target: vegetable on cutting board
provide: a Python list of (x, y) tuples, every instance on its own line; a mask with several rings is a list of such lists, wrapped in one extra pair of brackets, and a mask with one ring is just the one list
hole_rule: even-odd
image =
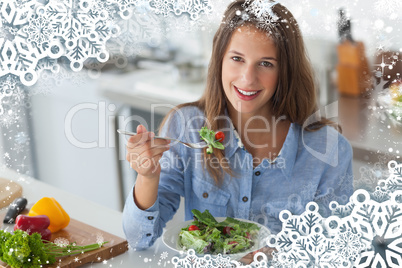
[(68, 226), (70, 220), (69, 216), (63, 208), (54, 198), (50, 197), (43, 197), (35, 203), (29, 211), (28, 216), (32, 216), (45, 215), (49, 217), (50, 223), (48, 229), (53, 233), (58, 231)]
[(38, 233), (42, 236), (42, 240), (50, 241), (51, 236), (51, 232), (48, 228), (49, 224), (50, 226), (50, 221), (48, 216), (44, 215), (32, 216), (23, 215), (19, 215), (16, 219), (14, 229), (14, 231), (19, 230), (25, 231), (30, 235), (34, 233)]
[(26, 232), (18, 229), (12, 234), (3, 230), (0, 230), (0, 260), (8, 264), (11, 268), (24, 267), (43, 267), (43, 265), (52, 264), (56, 262), (56, 258), (61, 257), (78, 254), (97, 249), (107, 242), (97, 243), (84, 246), (78, 246), (74, 243), (70, 244), (62, 245), (50, 242), (44, 243), (41, 237), (37, 232), (30, 235)]

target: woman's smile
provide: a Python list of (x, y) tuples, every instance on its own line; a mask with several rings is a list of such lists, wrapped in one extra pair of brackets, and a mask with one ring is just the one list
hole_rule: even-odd
[(233, 85), (234, 89), (236, 92), (239, 98), (246, 101), (252, 100), (258, 96), (262, 91), (263, 90), (252, 91), (254, 90), (244, 90)]

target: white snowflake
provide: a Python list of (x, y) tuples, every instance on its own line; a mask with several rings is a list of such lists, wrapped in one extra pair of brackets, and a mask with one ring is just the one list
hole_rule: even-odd
[(15, 143), (18, 144), (24, 144), (28, 142), (29, 142), (30, 139), (27, 133), (23, 132), (18, 132), (14, 137)]
[(357, 257), (358, 256), (360, 251), (365, 248), (363, 244), (361, 243), (360, 239), (361, 235), (353, 233), (349, 227), (346, 231), (340, 231), (336, 237), (334, 245), (335, 245), (336, 251), (339, 254), (345, 259), (348, 259), (354, 261)]
[(380, 14), (385, 16), (390, 17), (390, 15), (395, 14), (396, 9), (397, 10), (400, 11), (402, 8), (402, 2), (398, 0), (376, 0), (376, 1), (373, 6), (374, 10)]
[(96, 236), (96, 243), (101, 246), (102, 245), (104, 244), (104, 238), (102, 233), (98, 233)]
[[(171, 13), (180, 16), (184, 14), (194, 22), (200, 18), (201, 14), (210, 15), (213, 7), (209, 0), (119, 0), (97, 1), (65, 0), (42, 1), (32, 0), (9, 0), (0, 2), (0, 53), (3, 57), (0, 63), (0, 81), (4, 81), (5, 77), (12, 74), (18, 77), (17, 83), (29, 87), (36, 84), (42, 72), (59, 73), (60, 67), (56, 60), (64, 57), (69, 60), (70, 68), (75, 71), (81, 70), (85, 64), (90, 66), (91, 77), (98, 75), (101, 69), (109, 59), (121, 69), (128, 63), (124, 55), (129, 50), (138, 54), (143, 48), (137, 34), (138, 28), (145, 34), (143, 40), (151, 41), (154, 46), (161, 43), (161, 27), (155, 27), (155, 15), (160, 14), (167, 15)], [(133, 33), (127, 34), (135, 39), (130, 42), (117, 41), (124, 53), (110, 55), (106, 45), (108, 40), (118, 37), (122, 32), (116, 21), (131, 19), (134, 12), (138, 12), (135, 17), (139, 20)], [(0, 97), (3, 104), (5, 92), (10, 95), (10, 90), (3, 91)], [(149, 12), (145, 20), (137, 15)], [(2, 118), (3, 124), (7, 124), (6, 116)], [(0, 109), (0, 114), (4, 113), (4, 104)], [(51, 90), (45, 89), (36, 92), (48, 92)], [(50, 88), (49, 83), (44, 83), (44, 87)]]
[(152, 7), (156, 14), (161, 14), (167, 17), (169, 13), (174, 13), (177, 17), (185, 13), (189, 15), (192, 20), (198, 20), (203, 12), (205, 14), (210, 14), (212, 10), (212, 6), (209, 0), (150, 0), (150, 6)]
[(388, 191), (384, 191), (384, 190), (377, 186), (375, 192), (374, 190), (371, 194), (370, 192), (370, 198), (375, 201), (379, 203), (381, 203), (385, 201), (389, 200), (390, 196)]
[(354, 180), (354, 188), (357, 189), (364, 189), (368, 191), (372, 191), (375, 190), (379, 180), (384, 179), (386, 178), (388, 174), (387, 173), (379, 162), (376, 163), (370, 167), (371, 166), (364, 166), (360, 167), (359, 172), (360, 170), (360, 178), (356, 178), (356, 180)]
[(43, 43), (47, 42), (53, 38), (53, 31), (50, 24), (50, 20), (46, 17), (42, 15), (38, 15), (37, 17), (33, 16), (29, 19), (29, 22), (27, 26), (25, 26), (23, 30), (28, 34), (28, 36), (27, 41), (30, 42), (35, 43), (36, 46), (42, 46)]
[(164, 260), (165, 259), (168, 257), (168, 252), (165, 251), (161, 253), (160, 259)]
[(27, 149), (25, 144), (20, 144), (16, 143), (18, 144), (14, 144), (14, 146), (12, 150), (16, 152), (17, 153), (21, 153), (26, 151)]
[(177, 257), (173, 257), (171, 261), (175, 268), (188, 267), (188, 268), (197, 267), (209, 268), (224, 267), (243, 267), (239, 261), (232, 260), (228, 257), (223, 257), (220, 253), (216, 256), (206, 255), (200, 257), (195, 254), (194, 250), (191, 249), (187, 251), (185, 256), (181, 258)]
[(273, 13), (272, 8), (274, 6), (279, 3), (275, 1), (257, 0), (252, 1), (250, 0), (246, 0), (245, 3), (249, 5), (249, 10), (247, 10), (256, 16), (256, 17), (262, 21), (266, 21), (269, 19), (277, 20), (274, 18), (277, 18), (275, 14)]
[(67, 247), (70, 243), (68, 239), (61, 237), (59, 237), (55, 239), (54, 242), (57, 246), (62, 247)]
[(4, 101), (2, 104), (3, 109), (4, 108), (5, 108), (3, 113), (0, 113), (0, 126), (2, 126), (6, 128), (8, 128), (13, 125), (21, 121), (21, 116), (17, 109), (17, 107), (13, 106), (9, 106), (4, 104)]
[(18, 82), (13, 76), (9, 75), (1, 78), (0, 79), (0, 96), (3, 97), (9, 97), (13, 95), (14, 93), (14, 91)]
[(154, 9), (156, 14), (161, 14), (165, 16), (167, 16), (169, 13), (174, 11), (173, 4), (174, 6), (174, 0), (151, 0), (150, 2), (150, 6)]

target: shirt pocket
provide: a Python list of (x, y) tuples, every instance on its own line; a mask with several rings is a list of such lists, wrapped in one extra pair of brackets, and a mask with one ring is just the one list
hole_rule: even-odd
[(192, 207), (203, 213), (207, 208), (211, 214), (215, 217), (225, 217), (226, 215), (228, 203), (231, 195), (227, 192), (221, 189), (215, 185), (203, 179), (197, 178), (199, 177), (194, 177), (192, 185), (192, 189), (194, 194), (193, 198)]

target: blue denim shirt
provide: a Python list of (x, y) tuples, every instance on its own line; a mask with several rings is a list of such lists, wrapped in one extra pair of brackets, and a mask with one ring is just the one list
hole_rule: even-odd
[[(154, 205), (145, 211), (138, 208), (135, 204), (132, 192), (127, 198), (123, 213), (123, 228), (130, 246), (138, 250), (150, 247), (161, 234), (166, 224), (174, 215), (180, 205), (180, 197), (184, 195), (185, 205), (185, 220), (192, 220), (192, 209), (203, 211), (207, 208), (215, 217), (223, 217), (227, 216), (252, 220), (265, 225), (275, 234), (281, 230), (280, 212), (285, 209), (300, 215), (308, 202), (315, 201), (320, 207), (320, 213), (325, 217), (330, 216), (329, 203), (334, 200), (341, 204), (346, 204), (353, 192), (352, 149), (346, 139), (333, 128), (327, 126), (313, 132), (304, 131), (300, 125), (292, 123), (279, 155), (274, 161), (264, 160), (254, 169), (252, 155), (243, 147), (235, 132), (232, 122), (228, 118), (226, 128), (220, 130), (225, 133), (225, 157), (236, 175), (232, 177), (225, 173), (222, 185), (218, 187), (204, 166), (202, 149), (189, 149), (181, 144), (172, 144), (170, 150), (165, 152), (160, 162), (162, 168), (157, 199)], [(174, 113), (163, 129), (161, 134), (191, 142), (200, 142), (198, 130), (205, 124), (204, 113), (194, 107), (186, 107)]]

